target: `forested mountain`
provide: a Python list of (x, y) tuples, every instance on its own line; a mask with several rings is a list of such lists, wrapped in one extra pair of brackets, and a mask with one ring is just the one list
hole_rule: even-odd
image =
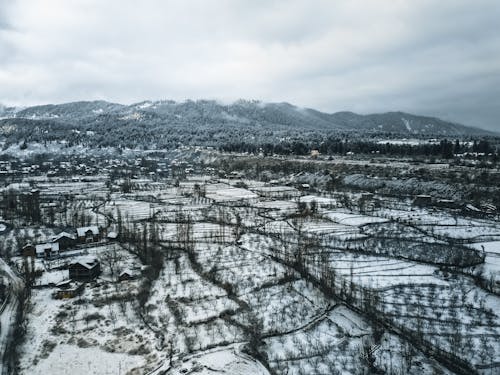
[(401, 112), (392, 112), (380, 114), (361, 115), (350, 112), (339, 112), (330, 114), (311, 109), (300, 108), (287, 103), (268, 103), (240, 100), (228, 105), (208, 100), (188, 101), (183, 102), (165, 101), (147, 101), (129, 105), (124, 105), (102, 101), (80, 102), (19, 108), (0, 107), (0, 136), (4, 142), (4, 146), (21, 142), (39, 142), (64, 141), (70, 144), (104, 147), (176, 147), (183, 145), (219, 146), (237, 141), (257, 145), (267, 143), (275, 144), (295, 141), (320, 142), (327, 137), (347, 136), (352, 137), (360, 136), (365, 137), (381, 136), (386, 137), (464, 137), (490, 135), (488, 131), (448, 122), (436, 118), (413, 115)]

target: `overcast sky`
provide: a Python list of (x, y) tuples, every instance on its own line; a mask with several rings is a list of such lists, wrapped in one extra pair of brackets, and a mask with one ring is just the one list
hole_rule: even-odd
[(367, 113), (397, 110), (433, 115), (467, 124), (500, 131), (500, 0), (392, 0), (338, 1), (290, 0), (284, 1), (262, 0), (177, 0), (0, 0), (0, 104), (23, 105), (98, 99), (127, 103), (151, 99), (172, 99), (177, 100), (206, 98), (230, 101), (240, 98), (285, 102), (330, 112), (345, 110)]

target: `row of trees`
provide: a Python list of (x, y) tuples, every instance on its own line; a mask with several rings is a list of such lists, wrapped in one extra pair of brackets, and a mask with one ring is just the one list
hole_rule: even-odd
[[(377, 326), (396, 327), (406, 339), (426, 353), (432, 352), (435, 357), (446, 366), (460, 373), (464, 371), (474, 371), (469, 361), (473, 349), (466, 337), (462, 334), (463, 330), (457, 314), (458, 301), (461, 301), (464, 310), (471, 311), (471, 319), (475, 318), (476, 311), (474, 306), (466, 304), (466, 297), (467, 289), (453, 292), (453, 296), (449, 300), (449, 311), (456, 316), (449, 319), (454, 334), (443, 335), (442, 340), (446, 343), (436, 341), (434, 336), (427, 334), (434, 328), (428, 325), (432, 319), (427, 317), (422, 301), (413, 302), (407, 299), (400, 308), (406, 307), (408, 312), (395, 314), (387, 309), (390, 304), (385, 299), (385, 294), (379, 290), (361, 285), (355, 281), (352, 264), (348, 275), (337, 272), (327, 252), (322, 249), (318, 242), (301, 231), (300, 225), (295, 225), (297, 232), (294, 240), (290, 242), (290, 234), (282, 243), (279, 249), (274, 252), (281, 261), (297, 270), (308, 280), (312, 281), (321, 287), (323, 291), (344, 302), (354, 310), (360, 312)], [(489, 358), (493, 353), (488, 343), (477, 349), (478, 355), (482, 358)], [(428, 294), (436, 296), (435, 288)], [(464, 347), (471, 348), (469, 352), (464, 352)], [(402, 297), (410, 298), (406, 294), (402, 293)]]
[(39, 192), (36, 190), (29, 192), (22, 192), (12, 189), (10, 189), (2, 193), (0, 204), (0, 212), (3, 217), (8, 220), (12, 220), (18, 218), (23, 218), (29, 222), (34, 223), (40, 223), (41, 219), (40, 203)]
[(372, 140), (368, 140), (331, 138), (327, 138), (320, 141), (297, 141), (291, 142), (287, 141), (276, 143), (265, 143), (259, 144), (242, 141), (229, 143), (222, 145), (220, 149), (226, 152), (245, 152), (255, 154), (261, 152), (267, 155), (277, 154), (280, 155), (308, 155), (313, 149), (317, 149), (321, 154), (328, 155), (343, 155), (349, 152), (360, 154), (379, 154), (395, 156), (417, 156), (440, 157), (448, 159), (453, 158), (455, 154), (468, 153), (481, 153), (488, 154), (496, 152), (488, 140), (475, 140), (471, 143), (458, 140), (452, 141), (444, 139), (437, 143), (401, 144)]

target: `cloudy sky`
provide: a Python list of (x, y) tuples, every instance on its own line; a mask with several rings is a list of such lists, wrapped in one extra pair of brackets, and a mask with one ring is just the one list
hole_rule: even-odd
[(240, 98), (287, 102), (330, 112), (345, 110), (366, 113), (398, 110), (439, 116), (451, 120), (500, 131), (500, 0), (367, 0), (363, 1), (265, 0), (0, 0), (0, 102), (9, 105), (27, 105), (82, 100), (102, 99), (124, 103), (130, 103), (150, 99), (172, 99), (177, 100), (206, 98), (230, 101)]

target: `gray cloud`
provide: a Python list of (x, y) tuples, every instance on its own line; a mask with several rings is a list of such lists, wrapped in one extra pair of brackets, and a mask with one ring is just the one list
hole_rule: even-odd
[(414, 2), (399, 0), (354, 1), (300, 0), (281, 1), (245, 0), (134, 1), (0, 0), (0, 101), (9, 104), (31, 104), (88, 99), (103, 99), (127, 103), (148, 99), (214, 98), (227, 101), (242, 98), (255, 98), (267, 101), (285, 101), (326, 111), (351, 110), (364, 113), (397, 110), (440, 116), (450, 120), (500, 131), (498, 100), (500, 83), (500, 3), (495, 0), (425, 0)]
[(7, 28), (8, 25), (7, 21), (6, 8), (8, 5), (7, 1), (5, 0), (0, 0), (0, 30)]

